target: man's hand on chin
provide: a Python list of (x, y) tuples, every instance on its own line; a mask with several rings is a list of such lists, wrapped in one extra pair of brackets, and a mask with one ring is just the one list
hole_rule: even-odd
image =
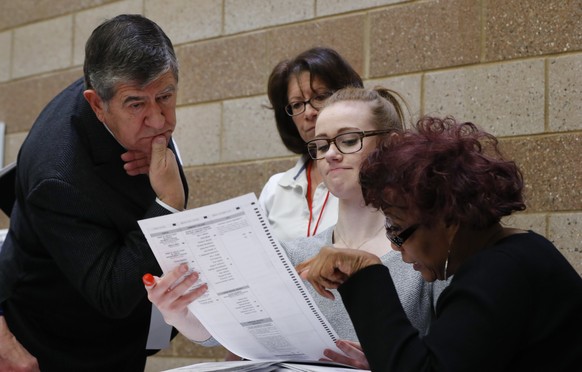
[(133, 176), (141, 174), (148, 174), (149, 170), (150, 163), (150, 159), (149, 155), (139, 151), (134, 150), (130, 150), (120, 156), (125, 163), (124, 168), (128, 175)]
[(177, 160), (172, 150), (167, 147), (167, 139), (163, 136), (157, 136), (152, 142), (151, 161), (149, 165), (149, 176), (151, 185), (158, 198), (163, 202), (172, 207), (178, 210), (183, 210), (185, 203), (185, 194), (184, 189), (180, 175)]

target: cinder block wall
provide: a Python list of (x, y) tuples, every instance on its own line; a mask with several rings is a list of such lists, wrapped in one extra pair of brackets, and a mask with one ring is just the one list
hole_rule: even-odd
[[(527, 211), (511, 218), (510, 223), (538, 231), (553, 241), (582, 274), (582, 101), (582, 0), (358, 0), (85, 0), (21, 1), (0, 0), (0, 122), (7, 123), (4, 147), (5, 165), (15, 160), (19, 148), (36, 116), (53, 95), (80, 76), (85, 42), (93, 28), (103, 20), (121, 13), (140, 13), (158, 22), (174, 42), (181, 66), (176, 137), (185, 165), (191, 189), (189, 205), (195, 207), (250, 192), (258, 193), (270, 175), (288, 168), (296, 161), (279, 140), (265, 94), (268, 75), (276, 62), (317, 44), (334, 47), (351, 62), (369, 86), (381, 84), (399, 91), (408, 101), (414, 119), (423, 114), (450, 115), (479, 124), (500, 137), (505, 150), (522, 167), (527, 185)], [(222, 358), (223, 348), (202, 349), (178, 337), (169, 348), (156, 357)], [(6, 227), (9, 221), (2, 215), (0, 227)]]

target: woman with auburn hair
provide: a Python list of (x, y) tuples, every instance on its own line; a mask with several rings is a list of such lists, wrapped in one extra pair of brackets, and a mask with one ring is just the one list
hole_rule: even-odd
[(382, 211), (386, 217), (386, 232), (394, 250), (401, 252), (403, 261), (410, 264), (429, 282), (451, 278), (450, 284), (439, 297), (435, 308), (436, 316), (426, 336), (421, 338), (402, 310), (389, 268), (381, 264), (377, 256), (360, 250), (325, 247), (317, 256), (297, 266), (322, 296), (334, 298), (329, 289), (338, 289), (355, 328), (365, 355), (373, 371), (514, 371), (537, 370), (567, 371), (580, 370), (582, 364), (582, 279), (551, 242), (534, 232), (502, 226), (500, 219), (524, 208), (522, 175), (514, 162), (504, 159), (499, 150), (497, 139), (470, 123), (459, 123), (451, 118), (442, 119), (427, 117), (418, 122), (414, 130), (391, 134), (363, 164), (360, 175), (364, 198), (367, 204)]

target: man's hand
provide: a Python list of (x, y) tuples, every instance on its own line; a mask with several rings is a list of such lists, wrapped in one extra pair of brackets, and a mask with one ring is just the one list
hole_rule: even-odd
[(149, 175), (151, 186), (159, 199), (168, 205), (178, 210), (184, 209), (185, 201), (185, 194), (184, 189), (180, 175), (177, 161), (175, 155), (167, 146), (166, 138), (163, 136), (157, 136), (152, 142), (151, 161), (149, 165)]
[(124, 168), (128, 175), (133, 176), (141, 174), (148, 174), (149, 170), (150, 161), (150, 157), (146, 154), (142, 152), (138, 151), (131, 150), (121, 155), (121, 159), (125, 162)]
[(0, 371), (13, 372), (36, 372), (40, 371), (37, 360), (22, 346), (10, 331), (3, 316), (0, 316)]
[(171, 271), (165, 274), (162, 278), (156, 277), (148, 273), (144, 275), (142, 279), (150, 301), (159, 309), (163, 316), (166, 323), (172, 325), (188, 338), (196, 342), (209, 339), (211, 335), (195, 316), (188, 308), (189, 304), (204, 295), (208, 289), (207, 283), (203, 283), (195, 288), (191, 287), (199, 280), (199, 274), (194, 272), (189, 271), (187, 264), (182, 263)]
[(328, 247), (323, 247), (317, 255), (304, 262), (297, 265), (296, 269), (302, 278), (309, 281), (317, 292), (321, 295), (330, 299), (334, 299), (334, 294), (327, 289), (336, 289), (348, 279), (352, 275), (356, 272), (368, 266), (381, 263), (380, 259), (371, 253), (354, 249), (347, 249)]

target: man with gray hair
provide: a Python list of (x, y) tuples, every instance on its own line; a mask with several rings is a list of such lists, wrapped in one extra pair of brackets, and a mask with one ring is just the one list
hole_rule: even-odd
[[(138, 225), (138, 220), (184, 210), (187, 198), (187, 186), (171, 137), (176, 124), (175, 108), (178, 83), (178, 65), (171, 41), (154, 22), (139, 15), (120, 15), (103, 23), (94, 30), (86, 45), (84, 76), (57, 95), (44, 109), (32, 127), (18, 154), (16, 173), (16, 201), (12, 211), (9, 232), (0, 255), (0, 369), (19, 357), (33, 361), (26, 368), (47, 371), (143, 371), (151, 340), (158, 336), (153, 331), (156, 316), (144, 290), (141, 278), (144, 273), (161, 271)], [(164, 335), (169, 342), (169, 329)]]

